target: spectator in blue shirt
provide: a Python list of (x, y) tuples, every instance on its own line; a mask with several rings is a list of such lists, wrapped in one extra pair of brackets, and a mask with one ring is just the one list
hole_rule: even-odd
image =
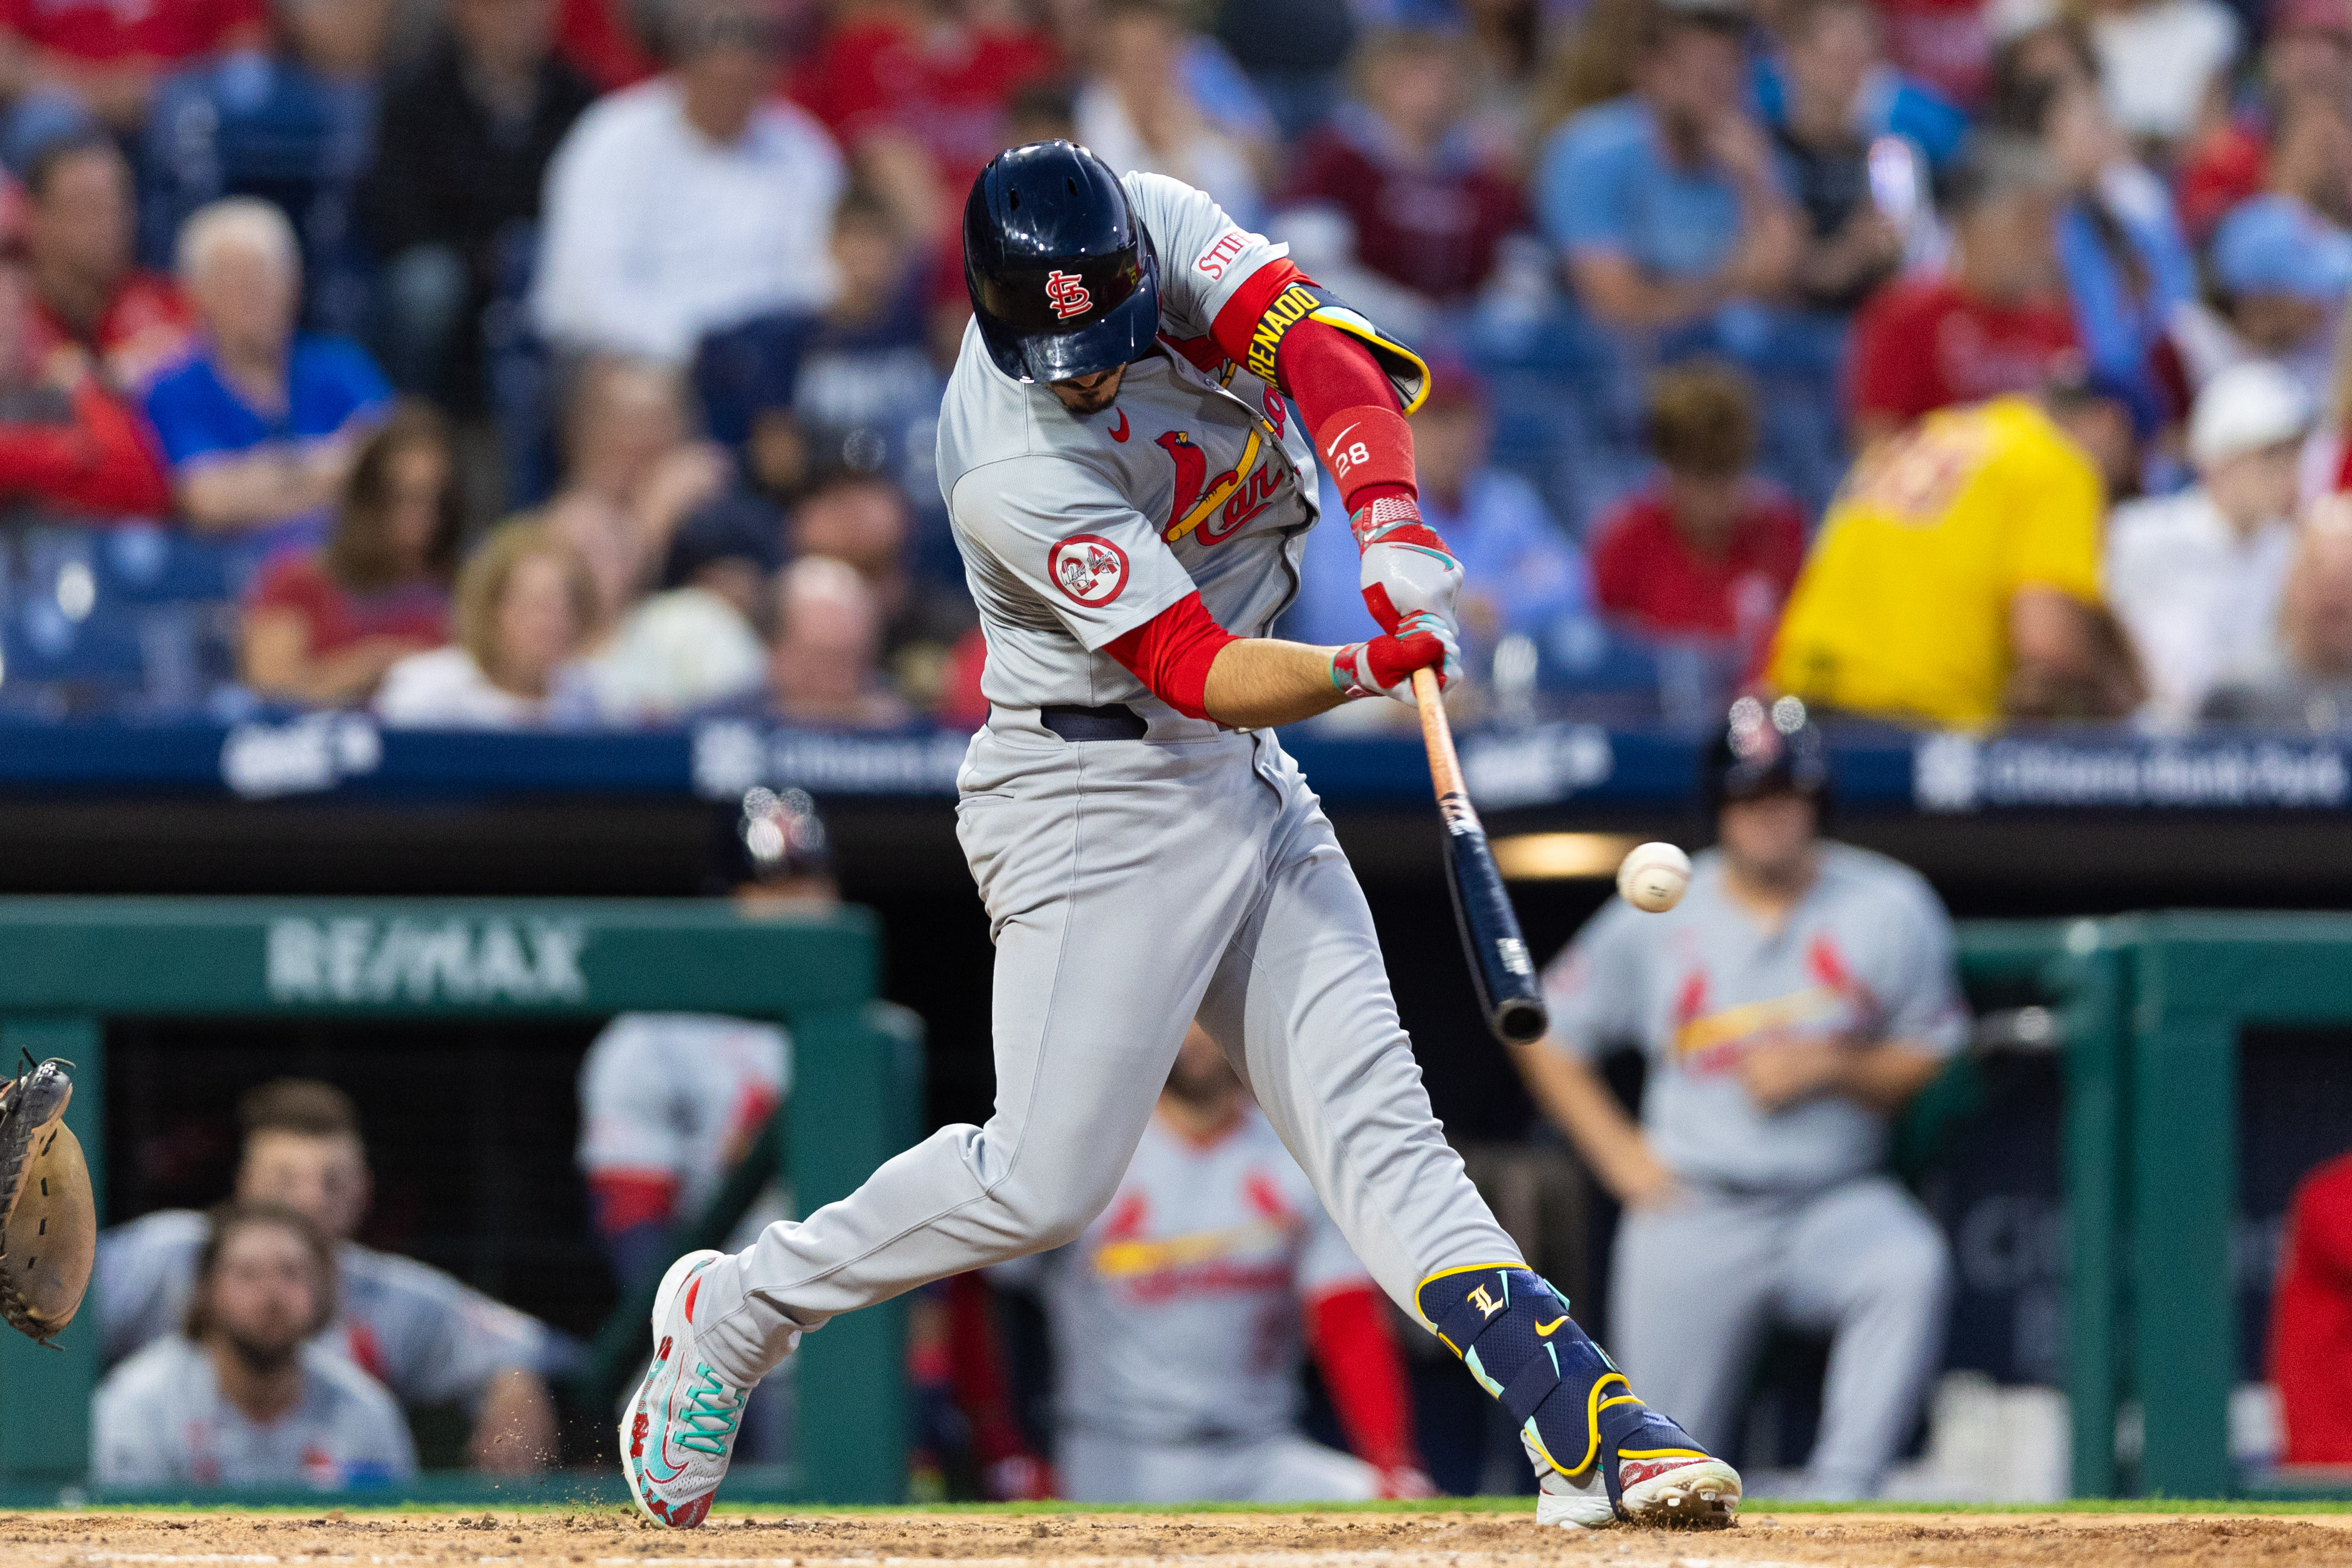
[[(1500, 639), (1514, 632), (1539, 636), (1562, 617), (1592, 613), (1591, 579), (1584, 556), (1525, 479), (1488, 463), (1493, 430), (1486, 387), (1475, 373), (1458, 362), (1440, 360), (1433, 367), (1430, 395), (1412, 421), (1421, 511), (1465, 564), (1465, 586), (1461, 601), (1465, 651), (1474, 668), (1483, 668)], [(1318, 644), (1359, 640), (1368, 621), (1360, 592), (1359, 551), (1348, 528), (1328, 522), (1344, 515), (1328, 480), (1323, 486), (1325, 525), (1307, 534), (1299, 593), (1283, 634)]]
[(1620, 334), (1670, 331), (1705, 324), (1728, 303), (1773, 297), (1786, 285), (1799, 246), (1799, 223), (1780, 187), (1769, 141), (1747, 111), (1743, 53), (1748, 18), (1731, 0), (1659, 0), (1643, 22), (1633, 93), (1587, 110), (1556, 131), (1542, 153), (1536, 181), (1541, 228), (1561, 250), (1578, 300), (1592, 319)]
[(359, 444), (388, 411), (390, 388), (364, 350), (346, 340), (298, 334), (294, 328), (302, 270), (293, 228), (278, 207), (254, 197), (230, 197), (200, 209), (183, 228), (177, 245), (177, 272), (199, 315), (202, 331), (194, 356), (157, 381), (145, 396), (146, 410), (164, 449), (180, 512), (199, 531), (243, 536), (268, 545), (318, 546)]
[(2231, 327), (2244, 353), (2275, 360), (2294, 372), (2316, 400), (2326, 394), (2336, 325), (2352, 280), (2352, 134), (2338, 108), (2305, 99), (2283, 103), (2266, 172), (2267, 190), (2231, 207), (2216, 230), (2208, 258)]

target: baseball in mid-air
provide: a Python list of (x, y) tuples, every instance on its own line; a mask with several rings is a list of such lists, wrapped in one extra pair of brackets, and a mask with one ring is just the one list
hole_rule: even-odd
[(1646, 842), (1631, 851), (1622, 863), (1616, 879), (1619, 891), (1628, 903), (1645, 912), (1662, 913), (1675, 908), (1687, 889), (1692, 873), (1691, 861), (1680, 848), (1666, 842)]

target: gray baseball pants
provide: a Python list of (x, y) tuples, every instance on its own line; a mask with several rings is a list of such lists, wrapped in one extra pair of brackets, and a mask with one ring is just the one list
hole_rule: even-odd
[(1807, 1496), (1841, 1500), (1873, 1496), (1909, 1434), (1939, 1354), (1952, 1272), (1941, 1232), (1906, 1191), (1891, 1179), (1872, 1176), (1802, 1195), (1742, 1194), (1694, 1186), (1666, 1207), (1629, 1212), (1620, 1226), (1612, 1266), (1611, 1320), (1614, 1357), (1645, 1403), (1673, 1414), (1699, 1443), (1718, 1455), (1732, 1448), (1754, 1355), (1767, 1330), (1777, 1322), (1832, 1335), (1820, 1430), (1805, 1475)]
[(1271, 733), (1240, 734), (1161, 716), (1146, 740), (1071, 743), (1002, 709), (975, 738), (960, 778), (959, 836), (989, 916), (997, 950), (992, 1002), (997, 1102), (986, 1126), (950, 1125), (883, 1165), (858, 1191), (800, 1221), (772, 1225), (751, 1248), (706, 1270), (698, 1316), (705, 1358), (739, 1386), (765, 1374), (791, 1352), (794, 1333), (936, 1279), (1069, 1242), (1107, 1205), (1128, 1166), (1191, 1020), (1219, 1042), (1372, 1276), (1410, 1313), (1419, 1282), (1440, 1269), (1521, 1260), (1443, 1137), (1395, 1010), (1368, 906), (1314, 795)]

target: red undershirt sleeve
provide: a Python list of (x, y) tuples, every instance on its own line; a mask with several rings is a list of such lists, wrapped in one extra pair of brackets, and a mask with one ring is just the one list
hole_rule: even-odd
[[(1328, 323), (1305, 319), (1289, 328), (1276, 353), (1276, 373), (1281, 391), (1291, 398), (1325, 465), (1339, 483), (1344, 506), (1351, 513), (1384, 496), (1417, 497), (1411, 434), (1393, 385), (1364, 343)], [(1278, 296), (1294, 282), (1311, 281), (1286, 259), (1266, 265), (1244, 282), (1214, 319), (1210, 337), (1235, 364), (1245, 361), (1256, 325)]]
[(1335, 1291), (1309, 1301), (1307, 1326), (1309, 1347), (1349, 1445), (1358, 1457), (1383, 1470), (1420, 1467), (1412, 1430), (1411, 1405), (1398, 1347), (1384, 1315), (1382, 1299), (1377, 1290), (1362, 1286)]
[(1196, 591), (1103, 646), (1105, 650), (1157, 696), (1188, 718), (1211, 718), (1205, 708), (1205, 682), (1217, 653), (1237, 638), (1213, 621)]

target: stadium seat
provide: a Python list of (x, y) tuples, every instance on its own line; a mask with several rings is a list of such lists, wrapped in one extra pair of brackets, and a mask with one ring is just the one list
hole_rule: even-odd
[(234, 599), (240, 561), (232, 549), (192, 538), (184, 532), (155, 524), (136, 522), (98, 531), (91, 559), (100, 597), (121, 602), (157, 603)]

